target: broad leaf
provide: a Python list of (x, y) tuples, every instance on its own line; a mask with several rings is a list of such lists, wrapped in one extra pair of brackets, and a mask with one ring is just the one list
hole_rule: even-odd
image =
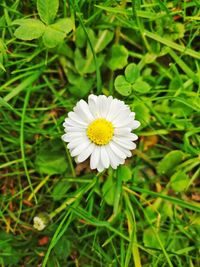
[(136, 119), (140, 121), (141, 123), (141, 127), (144, 127), (149, 124), (150, 120), (150, 114), (149, 110), (145, 104), (143, 104), (147, 102), (150, 100), (148, 100), (145, 98), (140, 100), (143, 100), (137, 103), (137, 102), (135, 103), (134, 101), (133, 110), (136, 114)]
[(52, 23), (53, 23), (57, 13), (59, 5), (59, 0), (37, 0), (37, 9), (40, 17), (42, 21), (48, 25)]
[(113, 206), (114, 202), (115, 194), (115, 184), (111, 175), (106, 179), (106, 181), (104, 183), (102, 188), (103, 196), (104, 199), (107, 204)]
[(122, 45), (113, 45), (111, 49), (111, 54), (107, 64), (110, 69), (112, 70), (121, 69), (125, 67), (127, 65), (128, 61), (128, 50)]
[[(143, 233), (143, 241), (145, 246), (149, 248), (155, 248), (160, 249), (160, 245), (153, 230), (149, 227), (150, 228), (145, 229)], [(164, 246), (167, 240), (167, 235), (164, 233), (160, 231), (158, 232), (159, 238), (161, 241)]]
[(135, 82), (139, 77), (140, 73), (140, 71), (138, 67), (135, 63), (132, 63), (128, 65), (125, 70), (125, 76), (127, 81), (131, 83)]
[(98, 53), (105, 49), (106, 46), (112, 41), (114, 34), (114, 33), (108, 30), (103, 30), (105, 31), (99, 31), (98, 38), (97, 37), (96, 42), (94, 48), (96, 53)]
[(93, 78), (95, 77), (88, 78), (90, 77), (83, 77), (79, 75), (75, 74), (71, 71), (68, 71), (67, 76), (68, 81), (72, 84), (72, 85), (68, 87), (68, 89), (70, 92), (72, 94), (78, 97), (79, 98), (83, 97), (91, 90), (95, 79)]
[(122, 75), (120, 75), (116, 77), (114, 84), (116, 91), (120, 94), (124, 96), (127, 96), (131, 94), (132, 88), (130, 83), (126, 81), (125, 77)]
[(70, 30), (71, 32), (74, 26), (73, 21), (69, 18), (63, 18), (65, 19), (60, 19), (53, 24), (51, 24), (51, 27), (58, 31), (64, 32), (66, 34), (70, 32)]
[[(108, 44), (112, 41), (114, 35), (113, 32), (112, 32), (108, 30), (99, 31), (98, 36), (96, 36), (94, 31), (90, 28), (88, 28), (86, 29), (88, 37), (93, 48), (95, 53), (99, 53), (105, 49)], [(91, 48), (89, 44), (89, 42), (87, 42), (87, 47), (86, 52), (89, 57), (92, 53)], [(84, 33), (85, 35), (85, 32)]]
[(75, 35), (75, 41), (76, 47), (81, 48), (85, 47), (86, 45), (87, 37), (83, 29), (84, 28), (80, 26), (76, 28)]
[(48, 28), (47, 26), (44, 34), (43, 37), (43, 43), (44, 43), (46, 47), (51, 48), (55, 47), (56, 46), (63, 41), (66, 35), (65, 34), (65, 33), (52, 28), (49, 25)]
[(66, 235), (63, 235), (57, 243), (54, 248), (54, 252), (58, 258), (65, 259), (67, 259), (68, 258), (71, 251), (71, 243), (69, 239)]
[(169, 90), (174, 90), (175, 91), (182, 87), (183, 85), (182, 81), (181, 81), (180, 77), (174, 76), (176, 77), (173, 77), (169, 85)]
[(173, 174), (173, 175), (170, 179), (170, 185), (173, 190), (177, 192), (182, 192), (186, 189), (188, 185), (190, 180), (187, 174), (181, 170), (177, 172)]
[(63, 145), (61, 141), (57, 139), (53, 140), (51, 140), (41, 144), (38, 152), (36, 158), (35, 163), (36, 169), (40, 172), (50, 175), (55, 174), (60, 174), (65, 172), (67, 168), (66, 158), (64, 149)]
[(118, 167), (117, 173), (117, 177), (120, 177), (122, 181), (126, 182), (127, 181), (131, 180), (132, 176), (132, 174), (131, 170), (128, 166), (122, 165)]
[(171, 151), (158, 163), (157, 167), (157, 171), (159, 175), (165, 175), (169, 176), (173, 174), (174, 172), (175, 167), (180, 164), (185, 157), (185, 155), (182, 151), (176, 150), (172, 151)]
[(88, 94), (89, 92), (92, 88), (94, 80), (93, 78), (88, 78), (80, 77), (81, 76), (77, 77), (76, 83), (75, 81), (73, 84), (73, 85), (68, 87), (68, 89), (70, 92), (72, 94), (78, 97), (79, 98), (81, 98)]
[[(93, 56), (91, 56), (87, 54), (85, 59), (85, 57), (84, 57), (78, 48), (75, 51), (75, 64), (77, 71), (81, 74), (91, 73), (95, 72), (96, 68)], [(96, 56), (98, 68), (99, 67), (102, 65), (104, 59), (104, 55), (103, 54), (99, 54), (97, 58)]]
[(133, 90), (141, 94), (144, 94), (150, 91), (151, 87), (148, 83), (142, 80), (137, 80), (132, 86)]
[(45, 30), (45, 26), (40, 20), (32, 19), (24, 19), (15, 21), (14, 22), (13, 24), (18, 24), (21, 26), (15, 30), (14, 35), (18, 38), (24, 40), (31, 40), (36, 39), (42, 36)]
[(70, 187), (70, 186), (69, 182), (68, 184), (66, 180), (62, 180), (58, 182), (55, 186), (51, 195), (52, 195), (52, 196), (55, 201), (59, 201), (60, 200), (64, 197), (65, 197), (66, 194)]

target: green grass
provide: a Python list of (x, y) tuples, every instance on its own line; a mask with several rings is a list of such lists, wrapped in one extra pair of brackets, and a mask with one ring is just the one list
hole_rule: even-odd
[[(200, 167), (200, 90), (199, 1), (162, 1), (158, 0), (126, 1), (59, 1), (58, 12), (56, 8), (57, 0), (50, 1), (52, 5), (48, 8), (47, 1), (4, 1), (0, 3), (0, 176), (0, 266), (38, 266), (47, 267), (80, 266), (87, 267), (114, 266), (159, 267), (163, 266), (195, 267), (200, 265), (200, 191), (199, 187)], [(136, 118), (141, 122), (141, 127), (135, 132), (140, 136), (132, 158), (116, 171), (111, 169), (99, 174), (90, 170), (88, 162), (78, 165), (74, 162), (61, 138), (63, 131), (63, 122), (68, 113), (79, 99), (87, 99), (89, 93), (111, 95), (126, 102), (136, 114)], [(47, 227), (41, 233), (33, 228), (33, 217), (42, 213), (49, 216), (50, 220)], [(51, 34), (54, 23), (63, 18), (68, 18), (68, 24)], [(15, 21), (22, 19), (40, 19), (39, 26), (35, 26), (34, 22)], [(44, 4), (44, 10), (37, 9), (36, 2)], [(43, 27), (47, 31), (50, 37), (44, 37)], [(127, 72), (131, 69), (131, 82), (127, 77)], [(121, 79), (125, 80), (125, 86), (118, 82)]]

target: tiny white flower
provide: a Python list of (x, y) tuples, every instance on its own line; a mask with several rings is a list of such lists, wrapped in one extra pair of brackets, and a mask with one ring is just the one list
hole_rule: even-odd
[(90, 165), (91, 169), (96, 169), (100, 172), (109, 167), (110, 166), (115, 170), (119, 165), (124, 163), (126, 158), (132, 155), (130, 150), (136, 149), (136, 145), (133, 141), (137, 140), (138, 136), (131, 131), (140, 126), (140, 122), (135, 119), (135, 113), (131, 111), (129, 107), (122, 101), (115, 99), (111, 96), (107, 97), (103, 95), (98, 96), (94, 95), (89, 95), (88, 99), (88, 103), (83, 100), (81, 100), (77, 103), (72, 112), (68, 112), (68, 118), (66, 118), (64, 123), (65, 133), (62, 137), (63, 141), (68, 142), (67, 146), (70, 151), (72, 157), (76, 157), (76, 161), (79, 163), (84, 161), (90, 157)]
[(34, 225), (32, 226), (39, 231), (42, 231), (46, 226), (46, 225), (43, 219), (37, 216), (33, 218)]

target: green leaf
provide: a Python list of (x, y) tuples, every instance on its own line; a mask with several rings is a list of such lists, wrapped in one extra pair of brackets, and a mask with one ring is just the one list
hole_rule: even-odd
[(193, 214), (190, 218), (190, 224), (192, 225), (196, 225), (200, 226), (200, 214)]
[(171, 151), (158, 163), (157, 167), (157, 171), (159, 175), (165, 175), (170, 176), (172, 175), (174, 171), (176, 166), (180, 164), (185, 157), (185, 155), (182, 151), (178, 150), (173, 150), (175, 151)]
[[(68, 78), (68, 79), (72, 85), (68, 87), (68, 89), (70, 92), (72, 94), (78, 97), (79, 98), (81, 98), (88, 94), (89, 92), (92, 88), (94, 82), (94, 78), (86, 78), (75, 75), (73, 75), (74, 77), (74, 79), (72, 79), (72, 75), (68, 75)], [(71, 72), (67, 73), (69, 74)]]
[(180, 89), (183, 85), (183, 84), (180, 79), (181, 78), (174, 76), (176, 77), (173, 77), (169, 85), (169, 89), (172, 90), (176, 90)]
[(106, 180), (104, 183), (102, 188), (103, 196), (104, 199), (107, 204), (112, 206), (114, 205), (115, 191), (115, 184), (113, 180), (112, 175), (110, 175)]
[(184, 24), (182, 23), (176, 22), (169, 17), (167, 15), (156, 21), (156, 28), (159, 35), (163, 36), (168, 39), (171, 40), (176, 40), (184, 37), (185, 29)]
[(75, 35), (75, 43), (78, 48), (82, 48), (86, 46), (87, 37), (83, 29), (84, 28), (80, 26), (76, 28)]
[(66, 34), (68, 34), (73, 29), (74, 25), (73, 21), (69, 18), (65, 18), (57, 20), (54, 24), (51, 24), (51, 28), (53, 28), (58, 31), (60, 31)]
[(42, 21), (48, 25), (52, 23), (53, 23), (54, 20), (56, 16), (58, 10), (59, 4), (59, 0), (37, 0), (37, 9), (40, 17)]
[(132, 176), (132, 174), (131, 170), (128, 166), (122, 165), (120, 167), (119, 165), (117, 172), (117, 176), (120, 176), (122, 181), (126, 182), (127, 181), (131, 180)]
[(140, 75), (140, 71), (138, 67), (135, 63), (132, 63), (128, 65), (125, 70), (125, 77), (128, 82), (132, 83), (136, 81), (139, 77)]
[(133, 110), (136, 114), (136, 119), (140, 121), (141, 123), (141, 127), (144, 127), (148, 125), (150, 121), (150, 115), (149, 110), (145, 104), (144, 103), (148, 102), (146, 98), (144, 100), (137, 103), (137, 101), (133, 106)]
[[(75, 65), (77, 70), (80, 74), (84, 74), (91, 73), (95, 72), (96, 68), (93, 57), (94, 56), (90, 57), (86, 57), (88, 56), (87, 54), (85, 59), (83, 55), (82, 55), (79, 49), (77, 48), (75, 51)], [(102, 64), (104, 59), (104, 55), (103, 54), (99, 54), (97, 58), (97, 64), (99, 68)]]
[(113, 32), (108, 30), (103, 30), (105, 31), (99, 31), (98, 36), (95, 41), (95, 43), (94, 48), (96, 53), (98, 53), (105, 49), (105, 46), (106, 48), (108, 44), (112, 41), (114, 34)]
[(147, 206), (145, 209), (145, 213), (147, 217), (148, 215), (148, 218), (151, 222), (152, 223), (156, 221), (158, 214), (155, 209), (155, 208), (152, 207), (154, 206)]
[(154, 62), (155, 62), (155, 61), (157, 57), (157, 55), (152, 53), (148, 53), (144, 55), (143, 60), (143, 64), (146, 64), (144, 65), (149, 64), (150, 64)]
[(161, 213), (162, 211), (163, 215), (172, 219), (173, 219), (173, 213), (174, 215), (173, 208), (173, 204), (169, 201), (164, 201), (162, 204), (161, 211), (162, 209)]
[(61, 141), (57, 139), (54, 139), (41, 144), (38, 152), (36, 158), (35, 163), (36, 169), (40, 172), (50, 175), (55, 174), (60, 174), (65, 172), (67, 168), (67, 166), (65, 152), (63, 145)]
[[(90, 28), (86, 28), (87, 34), (91, 44), (95, 52), (95, 53), (99, 53), (104, 50), (111, 41), (112, 41), (114, 34), (112, 31), (106, 30), (101, 31), (101, 29), (98, 33), (98, 36), (96, 36), (94, 31)], [(88, 56), (91, 56), (92, 54), (91, 48), (89, 44), (89, 42), (87, 42), (87, 52), (86, 52)], [(85, 35), (85, 32), (84, 33)]]
[(118, 75), (120, 76), (117, 76), (114, 82), (114, 84), (116, 91), (120, 94), (124, 96), (127, 96), (131, 94), (132, 88), (131, 84), (130, 83), (126, 81), (125, 77), (122, 75)]
[(184, 37), (185, 31), (185, 27), (183, 23), (176, 23), (174, 27), (174, 32), (172, 36), (171, 34), (172, 39), (171, 37), (172, 40), (176, 40)]
[(150, 91), (151, 87), (148, 83), (142, 80), (137, 80), (132, 86), (133, 90), (141, 94), (144, 94)]
[[(94, 53), (97, 54), (96, 58), (97, 68), (98, 68), (102, 65), (104, 58), (104, 54), (100, 53), (108, 44), (113, 38), (113, 34), (112, 32), (107, 30), (101, 31), (99, 31), (98, 35), (96, 38), (94, 31), (90, 28), (85, 28), (87, 35), (85, 32), (83, 28), (79, 27), (77, 32), (76, 33), (76, 47), (77, 47), (75, 51), (75, 65), (77, 70), (81, 75), (89, 73), (94, 73), (92, 72), (96, 71), (96, 67), (94, 59)], [(81, 48), (85, 47), (86, 45), (86, 51), (81, 52), (79, 48)], [(91, 45), (93, 49), (93, 51), (92, 52)], [(89, 38), (90, 42), (87, 41)]]
[[(192, 108), (192, 103), (191, 99), (188, 99), (183, 97), (180, 99), (184, 102), (180, 102), (176, 101), (172, 102), (171, 106), (170, 107), (170, 111), (173, 115), (173, 116), (175, 115), (180, 118), (185, 118), (190, 115), (194, 112)], [(191, 102), (191, 106), (186, 105), (186, 104), (190, 104)], [(187, 123), (186, 121), (183, 122)]]
[(43, 42), (46, 47), (51, 48), (52, 48), (56, 46), (63, 41), (66, 35), (65, 34), (65, 33), (52, 28), (49, 26), (47, 26), (43, 36)]
[(67, 180), (62, 180), (58, 182), (55, 186), (51, 195), (52, 195), (54, 201), (58, 201), (65, 197), (66, 194), (70, 187), (70, 184), (65, 181)]
[(57, 243), (54, 248), (54, 251), (56, 255), (57, 256), (62, 259), (66, 259), (68, 258), (71, 251), (71, 243), (67, 237), (65, 236), (67, 235), (63, 235)]
[(173, 190), (177, 192), (182, 192), (186, 190), (190, 180), (187, 174), (181, 170), (173, 174), (173, 176), (171, 176), (170, 181), (170, 185)]
[(24, 19), (20, 21), (20, 20), (14, 22), (14, 24), (20, 24), (20, 27), (15, 30), (14, 35), (18, 38), (24, 40), (31, 40), (36, 39), (42, 36), (45, 30), (45, 26), (40, 20), (32, 19)]
[(17, 266), (20, 259), (19, 251), (16, 248), (12, 247), (13, 242), (14, 240), (14, 236), (5, 232), (0, 232), (0, 256), (1, 262), (4, 262), (4, 266)]
[(54, 50), (53, 48), (53, 52), (57, 53), (60, 57), (59, 58), (60, 62), (62, 62), (61, 64), (64, 64), (63, 69), (64, 67), (64, 71), (68, 72), (68, 65), (64, 63), (64, 60), (66, 63), (68, 58), (73, 60), (74, 58), (74, 53), (71, 47), (65, 42), (61, 42)]
[(110, 69), (112, 70), (121, 69), (125, 67), (127, 65), (128, 61), (128, 50), (122, 45), (113, 45), (111, 49), (111, 54), (107, 64)]
[[(145, 246), (151, 248), (155, 248), (160, 249), (160, 245), (153, 230), (149, 227), (150, 228), (145, 229), (143, 235), (143, 241)], [(158, 232), (159, 237), (161, 241), (163, 244), (164, 246), (167, 240), (167, 237), (165, 233), (161, 232)]]

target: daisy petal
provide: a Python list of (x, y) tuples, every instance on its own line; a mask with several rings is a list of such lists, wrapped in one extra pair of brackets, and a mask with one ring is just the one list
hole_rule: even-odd
[(101, 159), (102, 165), (106, 168), (110, 167), (109, 166), (109, 159), (108, 155), (104, 146), (101, 146)]
[(88, 138), (85, 132), (69, 132), (67, 131), (69, 130), (65, 129), (66, 134), (64, 135), (66, 140), (62, 139), (64, 140), (62, 141), (69, 142), (76, 138), (84, 138), (88, 139)]
[(68, 127), (65, 129), (69, 132), (83, 132), (81, 133), (85, 132), (85, 129), (84, 128), (76, 127), (70, 126), (72, 127)]
[(88, 122), (92, 122), (90, 121), (94, 120), (94, 117), (90, 111), (88, 104), (83, 100), (80, 100), (77, 104), (75, 108), (74, 107), (74, 112), (85, 121)]
[[(86, 126), (87, 126), (87, 122), (82, 119), (82, 118), (77, 115), (77, 113), (73, 112), (69, 112), (68, 115), (69, 118), (75, 122), (81, 125)], [(65, 122), (67, 120), (66, 118)]]
[(112, 99), (114, 100), (111, 102), (109, 110), (107, 114), (106, 119), (109, 119), (107, 120), (111, 121), (124, 109), (126, 109), (126, 107), (122, 106), (120, 101), (116, 99)]
[(89, 143), (91, 144), (86, 148), (88, 149), (86, 149), (81, 153), (79, 154), (77, 158), (77, 162), (81, 163), (82, 162), (84, 161), (90, 156), (94, 149), (95, 145), (93, 143)]
[(117, 146), (112, 140), (109, 144), (111, 149), (112, 149), (113, 152), (121, 158), (124, 159), (126, 158), (126, 154), (120, 149), (118, 148), (118, 144)]
[(128, 140), (127, 140), (120, 138), (114, 137), (113, 140), (114, 142), (123, 147), (129, 150), (135, 149), (136, 148), (136, 144)]
[(119, 151), (121, 151), (121, 154), (122, 152), (125, 156), (124, 160), (126, 157), (131, 157), (132, 155), (131, 151), (129, 149), (125, 148), (122, 146), (114, 142), (113, 142)]
[(100, 172), (102, 172), (104, 169), (104, 167), (101, 161), (102, 160), (100, 160), (97, 166), (97, 170)]
[(130, 133), (131, 132), (131, 128), (129, 127), (124, 128), (126, 127), (122, 128), (115, 128), (114, 131), (115, 135), (118, 135), (121, 136), (119, 135), (123, 136)]
[(61, 137), (63, 141), (68, 142), (70, 142), (76, 139), (81, 139), (80, 132), (79, 135), (78, 135), (71, 137), (68, 133), (66, 134), (65, 134)]
[(81, 145), (83, 143), (83, 139), (81, 138), (78, 138), (74, 139), (68, 143), (67, 147), (68, 149), (72, 149), (76, 148), (76, 147)]
[(109, 154), (110, 163), (113, 169), (116, 169), (118, 165), (123, 164), (125, 160), (117, 156), (110, 147), (110, 145), (106, 145), (108, 146), (105, 146), (105, 148), (107, 152), (108, 156)]
[(140, 127), (141, 123), (139, 121), (135, 120), (134, 120), (133, 124), (132, 129), (138, 129), (136, 128)]
[(126, 110), (122, 110), (124, 111), (119, 113), (121, 114), (119, 114), (113, 119), (112, 120), (113, 124), (116, 125), (120, 124), (120, 123), (125, 121), (129, 116), (130, 112), (131, 111), (127, 108)]
[(88, 141), (83, 143), (82, 143), (73, 149), (71, 152), (72, 157), (76, 156), (80, 154), (89, 146), (90, 142)]
[(92, 169), (96, 169), (98, 164), (100, 160), (100, 148), (99, 146), (95, 146), (94, 150), (91, 155), (90, 162), (90, 168)]

